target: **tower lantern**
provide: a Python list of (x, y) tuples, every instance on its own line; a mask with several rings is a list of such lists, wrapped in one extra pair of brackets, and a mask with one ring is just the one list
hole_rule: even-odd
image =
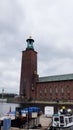
[(27, 42), (27, 46), (26, 50), (34, 50), (34, 49), (33, 45), (34, 41), (30, 35), (29, 38), (25, 41)]

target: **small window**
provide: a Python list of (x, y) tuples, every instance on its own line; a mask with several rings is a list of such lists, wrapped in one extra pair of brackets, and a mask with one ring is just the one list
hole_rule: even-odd
[(65, 119), (66, 124), (68, 124), (68, 118)]
[(64, 117), (62, 116), (60, 116), (60, 123), (64, 123)]
[(72, 121), (72, 117), (69, 118), (69, 123), (73, 122)]
[(59, 121), (59, 118), (57, 117), (53, 119), (55, 120), (53, 121)]

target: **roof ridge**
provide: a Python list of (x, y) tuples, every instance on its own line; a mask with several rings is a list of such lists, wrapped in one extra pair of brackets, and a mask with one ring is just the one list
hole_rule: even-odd
[(68, 73), (70, 74), (63, 74), (59, 75), (61, 74), (57, 75), (51, 75), (47, 76), (39, 77), (40, 78), (45, 78), (46, 77), (46, 78), (50, 77), (54, 77), (65, 76), (73, 75), (73, 73)]
[(73, 73), (69, 74), (58, 75), (48, 76), (43, 77), (39, 77), (38, 82), (46, 82), (59, 81), (72, 80), (73, 80)]

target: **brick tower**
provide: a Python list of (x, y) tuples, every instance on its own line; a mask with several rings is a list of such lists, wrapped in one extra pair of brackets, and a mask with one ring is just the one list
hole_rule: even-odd
[(36, 89), (36, 85), (37, 75), (37, 53), (34, 49), (33, 45), (34, 41), (31, 37), (31, 36), (26, 40), (27, 44), (26, 50), (22, 51), (22, 57), (21, 72), (20, 87), (20, 96), (24, 96), (27, 100), (31, 98), (33, 98), (31, 99), (35, 98), (36, 94), (35, 96)]

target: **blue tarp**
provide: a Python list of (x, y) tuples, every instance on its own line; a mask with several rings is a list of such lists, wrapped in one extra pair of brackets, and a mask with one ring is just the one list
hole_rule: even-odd
[(27, 107), (29, 108), (25, 108), (22, 110), (29, 112), (27, 111), (32, 112), (40, 112), (42, 110), (40, 108), (36, 107)]
[[(39, 113), (41, 110), (40, 108), (36, 107), (27, 107), (29, 108), (25, 108), (21, 109), (21, 114), (25, 113), (29, 113), (28, 112), (30, 113), (35, 112)], [(10, 114), (15, 115), (15, 111), (13, 111), (11, 112), (7, 113)]]

